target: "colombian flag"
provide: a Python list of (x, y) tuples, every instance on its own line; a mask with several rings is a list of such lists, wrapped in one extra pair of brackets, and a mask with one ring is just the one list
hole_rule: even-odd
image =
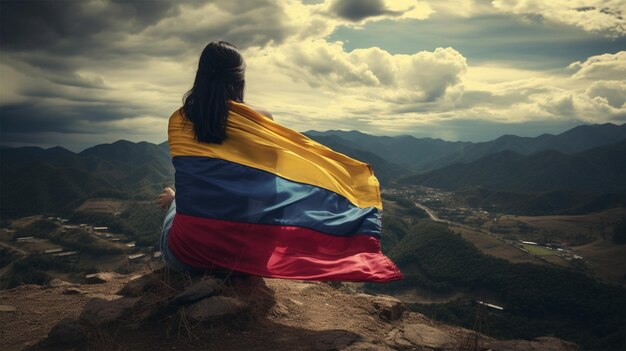
[(232, 102), (227, 125), (227, 138), (221, 145), (196, 142), (191, 123), (177, 111), (169, 118), (168, 141), (175, 171), (176, 198), (177, 210), (169, 236), (168, 247), (181, 262), (197, 268), (210, 269), (217, 266), (259, 276), (309, 280), (327, 280), (383, 282), (402, 279), (402, 275), (394, 263), (381, 253), (381, 217), (382, 205), (378, 182), (369, 165), (335, 152), (299, 133), (278, 124), (241, 103)]

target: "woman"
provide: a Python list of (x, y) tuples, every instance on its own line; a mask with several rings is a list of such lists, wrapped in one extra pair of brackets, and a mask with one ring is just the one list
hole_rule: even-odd
[(380, 218), (382, 207), (378, 183), (368, 165), (337, 153), (273, 121), (269, 112), (243, 104), (245, 64), (238, 50), (231, 44), (221, 41), (208, 44), (201, 55), (193, 88), (185, 94), (183, 107), (169, 117), (168, 140), (176, 175), (176, 196), (172, 189), (166, 188), (158, 200), (161, 207), (170, 207), (164, 223), (161, 242), (162, 258), (172, 269), (184, 271), (223, 269), (268, 277), (318, 280), (387, 281), (403, 278), (398, 268), (380, 252)]

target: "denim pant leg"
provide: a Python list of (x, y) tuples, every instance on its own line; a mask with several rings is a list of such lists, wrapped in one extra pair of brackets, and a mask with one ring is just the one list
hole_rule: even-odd
[(160, 245), (161, 257), (163, 261), (170, 269), (181, 272), (195, 272), (199, 269), (194, 268), (179, 261), (174, 255), (169, 248), (168, 243), (169, 232), (172, 226), (175, 214), (176, 214), (176, 204), (175, 199), (170, 206), (168, 210), (163, 223), (163, 227), (160, 240)]

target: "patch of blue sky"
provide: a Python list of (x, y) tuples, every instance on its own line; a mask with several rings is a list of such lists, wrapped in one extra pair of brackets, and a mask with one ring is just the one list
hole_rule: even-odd
[(507, 15), (485, 15), (468, 18), (435, 16), (425, 20), (404, 20), (400, 21), (386, 20), (367, 23), (361, 28), (338, 27), (327, 39), (332, 41), (341, 40), (348, 51), (359, 48), (379, 47), (393, 54), (410, 54), (424, 50), (431, 51), (438, 47), (452, 47), (466, 57), (470, 65), (482, 64), (488, 62), (496, 62), (527, 69), (540, 70), (552, 70), (566, 67), (572, 62), (584, 60), (590, 56), (620, 51), (626, 47), (626, 38), (610, 38), (598, 33), (590, 33), (576, 27), (545, 22), (538, 18), (520, 18)]

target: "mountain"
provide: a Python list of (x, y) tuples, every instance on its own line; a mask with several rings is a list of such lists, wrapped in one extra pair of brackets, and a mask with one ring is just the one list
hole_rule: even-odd
[(438, 160), (446, 157), (451, 154), (462, 151), (464, 147), (472, 144), (467, 142), (450, 142), (439, 139), (425, 138), (416, 138), (412, 136), (399, 136), (395, 137), (370, 135), (356, 131), (344, 131), (333, 130), (324, 132), (312, 131), (305, 132), (306, 135), (314, 139), (326, 136), (335, 136), (344, 140), (342, 143), (354, 149), (366, 150), (390, 162), (402, 165), (413, 170), (418, 170), (429, 169), (438, 164)]
[(367, 150), (391, 162), (396, 163), (417, 171), (428, 171), (458, 162), (466, 163), (477, 160), (488, 155), (509, 150), (521, 155), (529, 155), (543, 151), (552, 150), (558, 151), (564, 154), (575, 154), (593, 148), (618, 142), (626, 137), (626, 124), (618, 125), (608, 123), (600, 125), (581, 125), (557, 135), (543, 134), (537, 137), (521, 137), (513, 135), (505, 135), (491, 141), (475, 143), (469, 142), (452, 142), (428, 138), (417, 138), (410, 136), (400, 136), (394, 137), (369, 135), (356, 131), (343, 131), (333, 130), (324, 132), (310, 131), (305, 133), (312, 137), (328, 136), (333, 135), (345, 140), (345, 144), (355, 149)]
[(127, 198), (133, 197), (146, 198), (154, 196), (160, 189), (163, 183), (173, 183), (173, 172), (166, 146), (143, 142), (137, 143), (121, 140), (111, 144), (103, 144), (85, 150), (78, 154), (59, 147), (44, 149), (36, 147), (2, 148), (0, 154), (2, 161), (0, 168), (0, 176), (2, 180), (0, 184), (0, 213), (2, 217), (12, 217), (30, 215), (40, 213), (62, 213), (73, 210), (89, 197), (104, 197)]
[(455, 191), (478, 187), (494, 190), (524, 192), (541, 192), (559, 190), (581, 191), (599, 193), (623, 191), (625, 186), (626, 172), (626, 140), (618, 143), (599, 147), (575, 154), (569, 155), (554, 150), (544, 151), (528, 156), (511, 151), (501, 151), (468, 163), (458, 163), (419, 175), (405, 178), (399, 182), (403, 184), (415, 184)]
[(466, 163), (457, 163), (418, 175), (406, 177), (398, 180), (398, 184), (411, 185), (420, 185), (454, 191), (456, 200), (466, 206), (504, 213), (531, 215), (562, 214), (580, 214), (600, 211), (611, 208), (626, 206), (626, 142), (623, 140), (618, 143), (599, 147), (571, 155), (552, 150), (541, 152), (527, 156), (511, 151), (503, 151)]

